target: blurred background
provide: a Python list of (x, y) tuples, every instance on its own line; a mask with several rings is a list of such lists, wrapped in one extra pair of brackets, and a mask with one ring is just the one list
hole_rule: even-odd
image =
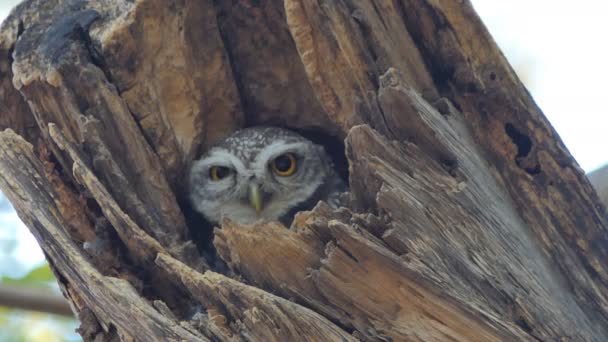
[[(608, 135), (604, 131), (608, 117), (608, 108), (602, 104), (605, 88), (604, 82), (608, 77), (608, 46), (605, 35), (608, 30), (608, 21), (603, 19), (608, 9), (608, 1), (582, 0), (574, 2), (543, 0), (473, 0), (473, 4), (500, 47), (582, 168), (588, 173), (608, 162)], [(40, 293), (60, 296), (56, 283), (34, 238), (21, 222), (5, 197), (0, 192), (0, 288), (14, 286)], [(64, 316), (5, 307), (0, 302), (0, 341), (79, 341), (79, 337), (74, 331), (78, 324), (75, 320)], [(19, 0), (0, 0), (0, 20), (4, 19)]]

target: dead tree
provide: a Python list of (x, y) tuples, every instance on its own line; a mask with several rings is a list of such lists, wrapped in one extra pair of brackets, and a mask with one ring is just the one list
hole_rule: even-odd
[[(606, 210), (582, 172), (505, 59), (468, 1), (444, 0), (282, 0), (181, 0), (101, 1), (29, 0), (18, 7), (2, 25), (0, 44), (0, 186), (41, 245), (65, 295), (82, 323), (80, 331), (85, 340), (255, 340), (259, 341), (332, 340), (495, 340), (608, 341), (608, 255)], [(282, 126), (317, 136), (343, 158), (350, 182), (350, 205), (335, 212), (322, 203), (296, 217), (290, 230), (276, 222), (242, 227), (227, 222), (215, 232), (189, 209), (184, 180), (190, 163), (212, 143), (240, 127), (264, 124)]]

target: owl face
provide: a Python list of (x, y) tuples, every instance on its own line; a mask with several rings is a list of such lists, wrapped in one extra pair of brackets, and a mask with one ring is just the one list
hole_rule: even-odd
[(199, 160), (194, 163), (190, 175), (190, 197), (195, 209), (202, 213), (210, 222), (219, 223), (225, 217), (242, 224), (250, 224), (260, 219), (271, 220), (279, 220), (293, 208), (310, 199), (326, 181), (329, 175), (334, 175), (333, 166), (323, 147), (315, 144), (294, 132), (274, 127), (251, 127), (237, 132), (215, 145)]

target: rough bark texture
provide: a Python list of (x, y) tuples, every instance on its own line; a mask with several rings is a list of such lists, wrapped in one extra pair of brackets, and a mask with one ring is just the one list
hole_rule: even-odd
[[(525, 340), (604, 341), (608, 339), (608, 251), (606, 211), (590, 184), (508, 64), (467, 1), (442, 0), (230, 1), (104, 0), (100, 1), (29, 0), (20, 5), (1, 26), (0, 46), (0, 187), (41, 244), (65, 294), (82, 323), (79, 331), (85, 340), (256, 340), (261, 341), (374, 340)], [(210, 144), (240, 127), (265, 124), (289, 127), (326, 144), (342, 168), (350, 173), (349, 207), (333, 210), (321, 203), (309, 212), (298, 213), (290, 229), (273, 222), (243, 227), (228, 221), (215, 231), (188, 207), (185, 177), (190, 165)]]

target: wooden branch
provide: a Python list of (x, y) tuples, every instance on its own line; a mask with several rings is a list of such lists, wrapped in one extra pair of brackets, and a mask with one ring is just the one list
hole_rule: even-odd
[(75, 317), (67, 301), (62, 297), (52, 293), (47, 289), (43, 289), (27, 288), (14, 286), (0, 285), (0, 306), (15, 308), (33, 311), (37, 311), (70, 317)]
[(116, 229), (123, 243), (128, 246), (133, 255), (142, 262), (153, 260), (159, 252), (164, 252), (163, 247), (155, 240), (149, 236), (130, 219), (130, 217), (123, 212), (106, 189), (92, 172), (86, 165), (79, 155), (75, 147), (67, 141), (63, 135), (54, 124), (49, 124), (49, 134), (61, 150), (65, 150), (74, 162), (73, 167), (73, 171), (75, 178), (89, 190), (101, 208), (105, 216)]

